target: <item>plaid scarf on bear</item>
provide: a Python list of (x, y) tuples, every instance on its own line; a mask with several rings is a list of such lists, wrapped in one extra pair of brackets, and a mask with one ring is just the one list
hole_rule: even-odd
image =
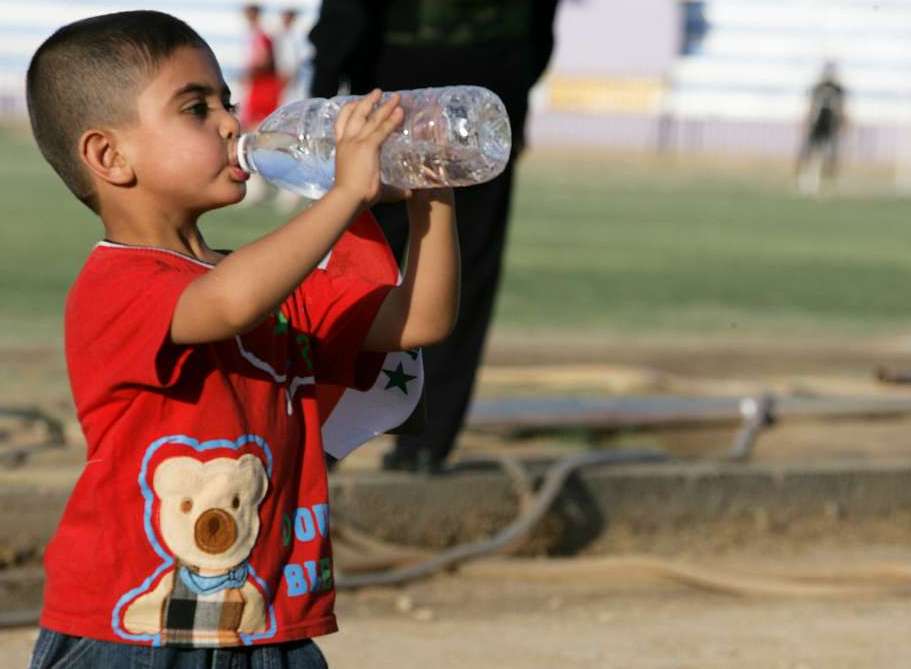
[(237, 631), (241, 622), (245, 601), (240, 589), (246, 582), (249, 569), (245, 562), (227, 574), (214, 577), (204, 577), (182, 564), (175, 565), (174, 586), (166, 601), (163, 613), (161, 640), (163, 645), (193, 647), (235, 645), (239, 642)]

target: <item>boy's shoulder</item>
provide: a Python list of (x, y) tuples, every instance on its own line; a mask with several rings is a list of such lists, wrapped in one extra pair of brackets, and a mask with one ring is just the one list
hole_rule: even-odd
[(115, 312), (140, 302), (146, 310), (156, 307), (155, 302), (175, 298), (189, 282), (209, 270), (211, 266), (195, 259), (175, 252), (149, 247), (129, 246), (103, 241), (98, 243), (88, 256), (68, 293), (65, 310), (67, 319), (78, 318), (81, 313), (90, 311), (94, 313)]
[(143, 285), (135, 282), (141, 278), (156, 274), (173, 272), (199, 274), (211, 269), (212, 265), (183, 254), (166, 249), (143, 246), (132, 246), (105, 241), (96, 244), (86, 259), (76, 279), (76, 284), (83, 282), (98, 282), (109, 283), (127, 288), (141, 288)]

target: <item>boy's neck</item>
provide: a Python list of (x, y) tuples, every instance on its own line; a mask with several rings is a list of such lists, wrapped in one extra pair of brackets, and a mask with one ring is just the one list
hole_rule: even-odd
[(208, 246), (199, 229), (195, 217), (184, 220), (161, 220), (168, 217), (150, 218), (139, 220), (127, 215), (113, 215), (103, 211), (101, 217), (105, 232), (105, 240), (125, 245), (154, 247), (173, 251), (212, 263), (217, 262), (222, 256)]

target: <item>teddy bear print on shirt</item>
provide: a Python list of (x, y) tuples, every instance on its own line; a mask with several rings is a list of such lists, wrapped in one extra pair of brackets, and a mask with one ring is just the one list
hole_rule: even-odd
[(256, 541), (260, 525), (258, 507), (267, 492), (268, 477), (260, 460), (251, 453), (237, 458), (218, 458), (204, 462), (187, 456), (173, 457), (161, 462), (155, 471), (152, 488), (160, 501), (159, 518), (161, 536), (175, 559), (173, 567), (166, 572), (153, 589), (132, 601), (124, 612), (123, 625), (128, 632), (159, 634), (162, 645), (236, 645), (240, 634), (258, 632), (266, 628), (266, 602), (251, 579), (247, 559)]

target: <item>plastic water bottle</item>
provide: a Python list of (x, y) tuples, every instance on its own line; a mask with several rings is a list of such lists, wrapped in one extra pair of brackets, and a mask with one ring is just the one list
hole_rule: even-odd
[[(405, 119), (387, 139), (380, 150), (381, 179), (385, 184), (408, 189), (472, 185), (488, 181), (502, 172), (510, 156), (511, 132), (506, 109), (499, 97), (487, 89), (475, 86), (453, 86), (399, 92)], [(282, 106), (263, 121), (257, 131), (242, 135), (237, 142), (238, 164), (246, 171), (259, 174), (277, 186), (315, 200), (326, 193), (334, 183), (335, 161), (335, 121), (341, 106), (360, 96), (340, 96), (329, 99), (319, 98), (301, 100)], [(386, 92), (380, 104), (392, 94)]]

